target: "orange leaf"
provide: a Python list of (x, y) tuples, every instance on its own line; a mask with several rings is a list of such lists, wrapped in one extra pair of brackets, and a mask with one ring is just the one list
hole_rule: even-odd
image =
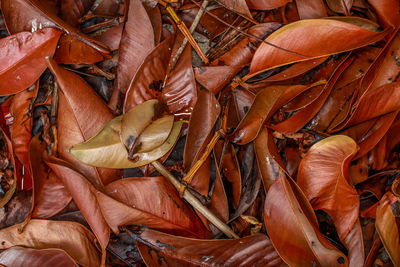
[(329, 137), (313, 145), (302, 160), (299, 167), (297, 179), (299, 187), (303, 190), (305, 195), (312, 205), (314, 209), (319, 209), (328, 213), (332, 218), (335, 224), (340, 240), (344, 240), (353, 227), (358, 217), (359, 207), (359, 196), (354, 188), (349, 185), (347, 175), (350, 162), (357, 150), (356, 143), (350, 137), (338, 135)]

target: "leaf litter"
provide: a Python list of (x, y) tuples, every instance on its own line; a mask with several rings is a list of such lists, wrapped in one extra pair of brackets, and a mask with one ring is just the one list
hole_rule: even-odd
[(0, 264), (6, 266), (350, 266), (398, 266), (400, 262), (399, 220), (400, 216), (400, 93), (400, 7), (397, 0), (378, 1), (374, 0), (343, 1), (335, 0), (256, 0), (2, 0), (0, 19), (0, 250)]

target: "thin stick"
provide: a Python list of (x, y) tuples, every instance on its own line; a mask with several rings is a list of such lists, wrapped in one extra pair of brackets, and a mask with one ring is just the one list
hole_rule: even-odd
[(93, 17), (93, 13), (104, 0), (95, 0), (95, 1), (91, 7), (85, 15), (78, 20), (79, 23), (82, 23), (88, 20)]
[[(189, 31), (192, 35), (193, 33), (197, 27), (206, 9), (209, 2), (209, 0), (204, 0), (190, 28), (189, 27)], [(176, 64), (187, 45), (188, 41), (188, 39), (186, 38), (184, 38), (183, 42), (174, 55), (170, 65), (169, 72), (171, 72), (174, 68)]]
[[(188, 202), (198, 211), (205, 217), (216, 227), (227, 236), (231, 238), (239, 238), (232, 229), (212, 213), (210, 210), (203, 206), (201, 202), (192, 194), (186, 189), (182, 197)], [(151, 163), (159, 173), (169, 180), (172, 185), (178, 190), (181, 186), (181, 183), (162, 165), (159, 161), (155, 161)]]
[(205, 151), (200, 159), (194, 164), (184, 178), (182, 179), (183, 183), (179, 189), (179, 193), (182, 198), (184, 191), (185, 191), (188, 184), (190, 184), (194, 176), (206, 160), (210, 154), (220, 137), (223, 132), (221, 130), (217, 132), (216, 131), (210, 142), (207, 146)]
[(55, 82), (54, 85), (52, 102), (51, 103), (51, 112), (50, 116), (51, 130), (53, 137), (54, 142), (53, 143), (52, 151), (52, 155), (56, 155), (58, 147), (58, 140), (57, 125), (57, 121), (58, 107), (59, 97), (58, 92), (59, 94), (58, 84), (59, 83)]
[(310, 57), (308, 56), (303, 55), (293, 51), (286, 49), (274, 44), (264, 40), (254, 35), (247, 33), (246, 32), (236, 28), (236, 27), (228, 23), (221, 19), (217, 16), (210, 12), (202, 8), (198, 3), (193, 0), (190, 1), (201, 9), (205, 10), (206, 13), (215, 19), (222, 23), (228, 27), (232, 28), (248, 37), (250, 37), (259, 40), (259, 41), (278, 49), (279, 49), (286, 52), (306, 59), (310, 59)]
[[(167, 5), (165, 5), (166, 9), (174, 21), (181, 32), (186, 38), (200, 57), (205, 63), (208, 63), (208, 59), (195, 40), (188, 29), (187, 28), (184, 22), (180, 19), (171, 6)], [(159, 3), (163, 5), (166, 4), (161, 0), (159, 0)]]
[(53, 93), (53, 97), (51, 103), (51, 108), (50, 121), (52, 125), (56, 125), (57, 121), (58, 102), (58, 85), (56, 81), (54, 84)]

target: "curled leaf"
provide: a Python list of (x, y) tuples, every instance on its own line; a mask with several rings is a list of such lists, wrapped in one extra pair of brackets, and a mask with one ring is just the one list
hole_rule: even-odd
[(128, 153), (125, 147), (121, 142), (120, 134), (121, 130), (121, 125), (122, 115), (110, 121), (103, 129), (94, 136), (85, 142), (79, 144), (70, 149), (70, 153), (79, 160), (89, 165), (98, 167), (122, 169), (123, 168), (132, 168), (148, 164), (160, 158), (168, 152), (174, 145), (180, 133), (183, 122), (175, 122), (165, 142), (159, 146), (149, 151), (134, 153), (135, 162), (128, 159)]
[[(265, 200), (264, 219), (267, 231), (272, 243), (279, 254), (286, 263), (292, 266), (348, 266), (348, 261), (346, 256), (329, 243), (318, 230), (318, 225), (316, 217), (311, 206), (300, 189), (291, 178), (286, 178), (281, 173), (272, 185), (269, 190)], [(280, 230), (285, 228), (285, 232)]]
[(155, 99), (150, 100), (146, 101), (141, 104), (134, 107), (125, 113), (122, 118), (121, 125), (121, 140), (128, 150), (137, 142), (137, 140), (142, 133), (148, 126), (152, 124), (153, 120), (159, 118), (166, 109), (166, 107), (159, 102), (159, 101)]
[(299, 167), (297, 179), (298, 184), (313, 207), (315, 209), (323, 210), (331, 216), (335, 224), (340, 239), (344, 240), (353, 227), (358, 218), (359, 206), (359, 196), (354, 188), (349, 185), (347, 175), (350, 162), (357, 150), (357, 146), (354, 140), (349, 137), (341, 135), (335, 135), (327, 138), (313, 145), (302, 160)]
[(94, 235), (86, 228), (80, 224), (74, 222), (39, 220), (33, 219), (25, 226), (23, 233), (19, 234), (17, 230), (20, 226), (19, 224), (0, 230), (0, 241), (1, 239), (0, 249), (6, 249), (15, 246), (23, 246), (23, 247), (39, 249), (52, 248), (64, 250), (70, 256), (80, 265), (89, 267), (94, 266), (100, 266), (100, 256), (94, 242)]

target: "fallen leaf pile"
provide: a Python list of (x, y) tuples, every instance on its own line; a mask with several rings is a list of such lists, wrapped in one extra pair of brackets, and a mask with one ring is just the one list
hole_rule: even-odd
[(311, 266), (387, 267), (400, 265), (400, 4), (397, 0), (1, 0), (0, 29), (0, 265), (9, 267), (24, 266)]

